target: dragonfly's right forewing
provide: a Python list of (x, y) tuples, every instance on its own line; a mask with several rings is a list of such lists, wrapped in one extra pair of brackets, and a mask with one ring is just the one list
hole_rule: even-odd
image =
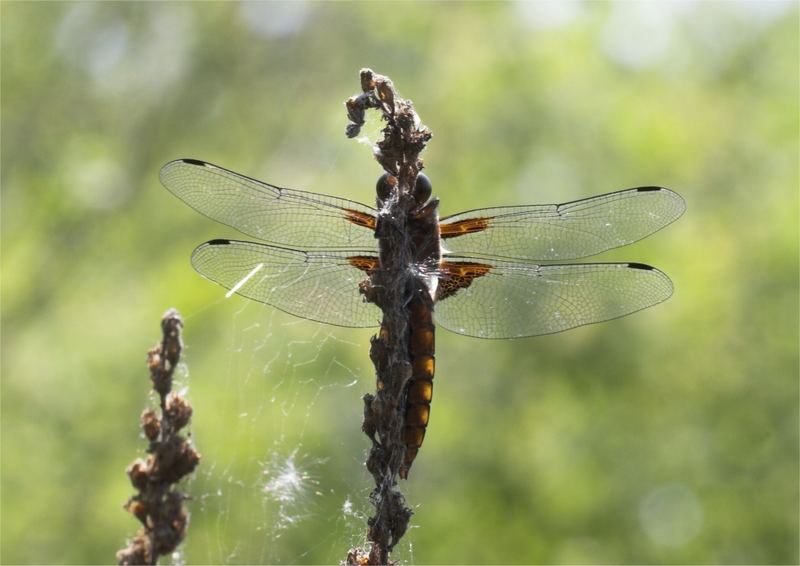
[(249, 235), (265, 241), (306, 249), (335, 248), (355, 248), (371, 250), (375, 248), (374, 227), (375, 210), (358, 202), (326, 195), (277, 187), (202, 161), (183, 159), (173, 161), (165, 165), (160, 172), (160, 180), (168, 190), (200, 213)]

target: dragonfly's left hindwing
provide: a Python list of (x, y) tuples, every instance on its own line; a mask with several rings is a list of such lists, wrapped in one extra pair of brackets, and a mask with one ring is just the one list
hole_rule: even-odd
[(437, 324), (456, 333), (483, 338), (517, 338), (555, 333), (579, 326), (618, 318), (662, 302), (671, 296), (673, 288), (670, 279), (662, 272), (647, 265), (635, 263), (611, 263), (544, 265), (494, 260), (484, 264), (480, 258), (447, 256), (443, 263), (439, 287), (450, 289), (435, 306), (435, 320)]

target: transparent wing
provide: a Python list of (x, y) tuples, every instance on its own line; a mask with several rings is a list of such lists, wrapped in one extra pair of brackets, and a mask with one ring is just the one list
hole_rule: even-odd
[(630, 244), (666, 226), (681, 216), (685, 209), (685, 203), (679, 195), (665, 188), (653, 187), (640, 187), (562, 204), (501, 207), (475, 210), (458, 214), (442, 219), (443, 246), (450, 252), (492, 255), (540, 261), (561, 261), (591, 256), (610, 249)]
[(258, 181), (202, 161), (184, 159), (170, 162), (163, 167), (160, 173), (161, 182), (172, 193), (200, 213), (249, 235), (270, 242), (308, 249), (353, 247), (364, 249), (376, 249), (374, 234), (374, 209), (353, 201), (315, 193), (281, 188)]
[(332, 251), (306, 252), (243, 241), (214, 240), (198, 246), (192, 254), (192, 265), (200, 274), (230, 290), (229, 295), (233, 293), (270, 305), (296, 316), (329, 324), (351, 327), (363, 327), (378, 326), (382, 313), (375, 305), (365, 302), (359, 291), (359, 284), (367, 276), (350, 262), (353, 253)]
[(442, 284), (446, 284), (447, 271), (460, 270), (477, 274), (467, 278), (468, 282), (453, 283), (461, 287), (435, 304), (435, 320), (441, 326), (456, 333), (483, 338), (515, 338), (555, 333), (575, 327), (621, 317), (664, 301), (672, 295), (672, 284), (669, 278), (659, 270), (642, 264), (628, 263), (553, 265), (540, 265), (511, 262), (499, 262), (479, 263), (481, 258), (449, 258), (443, 265)]

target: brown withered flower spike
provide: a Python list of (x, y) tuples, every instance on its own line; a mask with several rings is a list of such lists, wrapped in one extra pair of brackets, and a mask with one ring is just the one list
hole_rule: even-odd
[(134, 461), (126, 471), (137, 493), (123, 507), (139, 520), (143, 526), (126, 547), (117, 553), (118, 564), (157, 564), (159, 557), (173, 552), (185, 537), (189, 514), (183, 504), (189, 497), (177, 489), (177, 483), (195, 470), (201, 457), (186, 436), (179, 433), (189, 424), (192, 414), (192, 406), (179, 394), (172, 391), (174, 372), (179, 363), (183, 346), (181, 338), (182, 321), (178, 312), (171, 308), (162, 318), (162, 341), (148, 352), (147, 363), (153, 388), (159, 397), (160, 416), (154, 409), (145, 409), (140, 418), (141, 429), (149, 442), (147, 458)]

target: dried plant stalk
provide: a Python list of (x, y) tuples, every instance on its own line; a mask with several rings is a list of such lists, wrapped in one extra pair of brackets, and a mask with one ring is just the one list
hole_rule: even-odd
[(364, 69), (360, 73), (362, 94), (351, 97), (346, 103), (350, 123), (347, 128), (347, 137), (355, 137), (364, 123), (365, 112), (369, 109), (379, 109), (387, 126), (382, 130), (383, 138), (376, 143), (374, 155), (385, 171), (397, 179), (390, 195), (381, 195), (376, 235), (381, 241), (380, 269), (371, 275), (368, 287), (368, 298), (382, 309), (383, 319), (379, 335), (372, 337), (370, 355), (376, 370), (378, 387), (376, 393), (365, 395), (363, 429), (373, 443), (366, 463), (376, 485), (369, 498), (377, 511), (368, 521), (369, 551), (352, 548), (346, 559), (346, 564), (388, 564), (390, 552), (405, 533), (412, 513), (396, 483), (403, 473), (406, 448), (402, 435), (404, 425), (407, 388), (412, 372), (409, 342), (410, 333), (409, 290), (413, 284), (408, 268), (413, 259), (411, 242), (406, 227), (408, 214), (414, 207), (412, 191), (423, 165), (419, 155), (433, 134), (421, 124), (411, 102), (398, 96), (389, 78)]
[(170, 309), (161, 317), (162, 341), (148, 352), (147, 360), (152, 386), (159, 398), (160, 414), (149, 408), (141, 414), (141, 427), (149, 442), (147, 458), (134, 461), (127, 469), (127, 473), (137, 493), (126, 502), (125, 508), (137, 518), (143, 525), (127, 547), (117, 552), (118, 564), (157, 564), (159, 557), (173, 552), (185, 537), (188, 520), (188, 513), (183, 503), (189, 497), (176, 488), (176, 484), (193, 471), (199, 463), (200, 455), (180, 431), (188, 425), (192, 414), (192, 407), (180, 394), (172, 392), (173, 376), (183, 348), (181, 337), (182, 319), (176, 310)]

